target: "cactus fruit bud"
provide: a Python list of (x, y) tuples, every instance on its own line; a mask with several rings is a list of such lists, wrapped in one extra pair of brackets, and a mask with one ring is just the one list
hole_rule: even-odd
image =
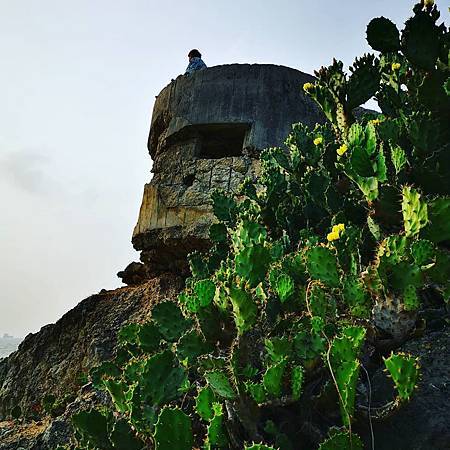
[(346, 144), (342, 144), (337, 150), (337, 154), (340, 156), (344, 155), (347, 152), (348, 148)]

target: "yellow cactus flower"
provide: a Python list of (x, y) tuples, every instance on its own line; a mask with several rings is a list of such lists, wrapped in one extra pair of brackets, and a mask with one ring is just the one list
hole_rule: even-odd
[(324, 137), (320, 136), (316, 138), (315, 138), (313, 142), (315, 146), (322, 144), (323, 140), (323, 138)]
[(392, 63), (392, 66), (391, 67), (393, 71), (395, 71), (399, 69), (400, 69), (401, 65), (400, 63)]
[(339, 239), (339, 232), (333, 231), (329, 233), (328, 232), (327, 239), (330, 243), (331, 242)]
[(342, 223), (335, 225), (332, 227), (332, 231), (327, 235), (327, 240), (330, 242), (337, 240), (340, 238), (345, 229), (345, 225)]
[(377, 125), (381, 123), (383, 121), (379, 119), (372, 119), (374, 120), (370, 120), (369, 122), (374, 125), (376, 126)]
[(340, 156), (344, 155), (348, 149), (348, 148), (346, 144), (342, 144), (337, 150), (337, 154)]
[(313, 88), (314, 88), (314, 84), (309, 82), (305, 83), (304, 82), (303, 88), (305, 92), (307, 92)]
[(339, 233), (344, 231), (345, 229), (345, 225), (343, 223), (339, 223), (341, 224), (334, 225), (332, 229), (333, 232), (338, 231), (336, 232), (340, 232)]
[(430, 7), (434, 5), (434, 0), (424, 0), (424, 5), (425, 7), (429, 7), (430, 5)]

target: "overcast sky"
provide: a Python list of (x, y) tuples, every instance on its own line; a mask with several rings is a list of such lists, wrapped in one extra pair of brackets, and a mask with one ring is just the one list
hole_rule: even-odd
[(144, 184), (150, 180), (151, 161), (146, 148), (149, 123), (155, 95), (173, 78), (184, 71), (187, 64), (186, 54), (193, 47), (201, 50), (208, 65), (235, 63), (271, 63), (285, 65), (309, 72), (331, 61), (333, 55), (348, 64), (368, 49), (365, 39), (365, 27), (372, 17), (383, 15), (390, 17), (401, 27), (414, 2), (406, 0), (317, 0), (247, 0), (169, 1), (139, 0), (0, 0), (0, 203), (0, 332), (22, 336), (54, 321), (84, 298), (104, 288), (115, 288), (121, 284), (115, 274), (138, 256), (131, 246), (131, 233), (137, 218)]

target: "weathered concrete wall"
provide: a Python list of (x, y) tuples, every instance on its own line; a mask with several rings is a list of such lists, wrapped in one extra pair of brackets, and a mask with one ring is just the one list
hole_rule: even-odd
[(202, 124), (238, 123), (252, 125), (245, 144), (260, 149), (281, 144), (288, 134), (292, 123), (301, 121), (312, 126), (322, 119), (317, 107), (301, 90), (303, 83), (314, 80), (312, 76), (294, 69), (282, 66), (264, 65), (233, 64), (213, 67), (196, 73), (190, 77), (181, 76), (162, 90), (155, 101), (148, 147), (151, 154), (154, 158), (160, 146), (161, 139), (171, 138), (188, 126)]
[(214, 67), (194, 73), (191, 77), (180, 76), (160, 92), (155, 102), (148, 143), (149, 153), (154, 160), (152, 181), (145, 186), (139, 218), (133, 233), (133, 246), (142, 252), (141, 259), (151, 265), (158, 249), (158, 265), (173, 265), (177, 256), (184, 258), (186, 253), (204, 245), (211, 219), (210, 208), (210, 193), (217, 187), (231, 192), (248, 176), (254, 178), (258, 176), (257, 153), (264, 148), (281, 145), (290, 131), (292, 123), (302, 122), (311, 126), (324, 120), (315, 103), (303, 94), (302, 85), (314, 77), (296, 70), (282, 66), (235, 64)]

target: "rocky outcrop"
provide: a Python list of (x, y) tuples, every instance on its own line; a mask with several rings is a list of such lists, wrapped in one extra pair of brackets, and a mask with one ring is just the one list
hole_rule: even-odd
[(301, 88), (304, 83), (313, 80), (312, 76), (287, 67), (271, 65), (234, 64), (214, 67), (197, 72), (188, 77), (180, 76), (160, 92), (155, 101), (148, 144), (149, 153), (153, 159), (153, 179), (145, 187), (138, 221), (133, 233), (133, 246), (142, 252), (141, 259), (152, 271), (168, 269), (173, 270), (183, 270), (188, 252), (207, 247), (208, 230), (212, 219), (210, 203), (211, 192), (217, 188), (227, 191), (235, 191), (245, 177), (257, 178), (259, 170), (257, 156), (262, 149), (281, 145), (289, 134), (292, 123), (301, 122), (311, 126), (324, 121), (323, 116), (313, 101), (303, 93)]
[(122, 271), (118, 271), (117, 275), (122, 281), (125, 284), (132, 286), (141, 284), (151, 277), (148, 267), (142, 263), (136, 262), (132, 262)]
[(45, 394), (53, 394), (58, 398), (62, 398), (68, 393), (76, 392), (80, 385), (80, 377), (93, 367), (105, 360), (111, 359), (115, 352), (117, 331), (129, 321), (137, 322), (142, 321), (149, 317), (152, 305), (165, 298), (175, 298), (182, 285), (182, 280), (175, 275), (167, 274), (150, 280), (143, 284), (133, 287), (126, 287), (111, 291), (103, 291), (84, 300), (55, 323), (44, 327), (37, 333), (28, 335), (15, 353), (0, 361), (0, 420), (8, 418), (13, 409), (19, 405), (24, 417), (40, 419), (42, 412), (41, 402)]

